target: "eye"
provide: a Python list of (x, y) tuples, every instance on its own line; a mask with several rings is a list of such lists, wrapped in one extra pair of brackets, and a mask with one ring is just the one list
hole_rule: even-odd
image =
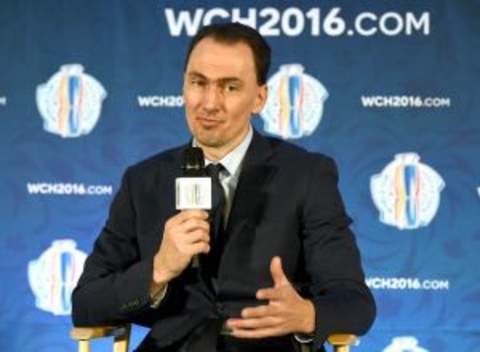
[(235, 83), (227, 83), (224, 88), (225, 91), (228, 92), (235, 92), (239, 90), (239, 85)]
[(190, 83), (192, 86), (196, 86), (201, 87), (205, 86), (205, 81), (201, 79), (197, 78), (193, 78), (190, 81)]

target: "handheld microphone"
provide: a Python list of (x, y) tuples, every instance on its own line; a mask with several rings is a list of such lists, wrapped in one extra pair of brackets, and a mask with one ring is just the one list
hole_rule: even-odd
[[(205, 167), (205, 161), (202, 149), (196, 147), (186, 148), (183, 157), (182, 169), (183, 171), (183, 176), (176, 179), (176, 209), (179, 210), (197, 209), (210, 210), (212, 207), (212, 184), (211, 179), (207, 174)], [(197, 268), (199, 265), (198, 255), (195, 255), (192, 260), (192, 267)]]

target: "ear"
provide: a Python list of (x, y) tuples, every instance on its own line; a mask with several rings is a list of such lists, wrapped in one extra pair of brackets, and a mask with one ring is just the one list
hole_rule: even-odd
[(268, 89), (266, 84), (264, 84), (260, 86), (259, 85), (257, 95), (255, 99), (254, 108), (252, 112), (254, 114), (256, 114), (260, 112), (263, 108), (266, 102), (266, 101), (268, 94)]
[(185, 72), (183, 76), (182, 87), (182, 93), (184, 100), (185, 98), (185, 85), (187, 77), (186, 78), (186, 74)]

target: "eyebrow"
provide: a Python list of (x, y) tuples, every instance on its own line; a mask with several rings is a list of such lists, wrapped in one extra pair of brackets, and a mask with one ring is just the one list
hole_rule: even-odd
[[(230, 83), (234, 82), (237, 83), (242, 83), (242, 81), (240, 78), (236, 77), (223, 77), (213, 81), (217, 81), (220, 83)], [(208, 81), (209, 80), (208, 77), (207, 77), (201, 73), (196, 71), (194, 71), (187, 73), (187, 76), (192, 77), (196, 77), (207, 80)]]

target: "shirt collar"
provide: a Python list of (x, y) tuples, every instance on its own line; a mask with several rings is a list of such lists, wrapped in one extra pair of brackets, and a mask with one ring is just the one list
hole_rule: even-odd
[[(253, 129), (250, 124), (249, 129), (247, 134), (241, 143), (230, 152), (226, 155), (220, 160), (217, 162), (222, 164), (224, 168), (228, 171), (229, 175), (233, 175), (237, 172), (251, 142), (253, 138)], [(207, 166), (213, 162), (205, 158), (205, 165)], [(194, 146), (198, 145), (194, 137), (192, 144)]]

